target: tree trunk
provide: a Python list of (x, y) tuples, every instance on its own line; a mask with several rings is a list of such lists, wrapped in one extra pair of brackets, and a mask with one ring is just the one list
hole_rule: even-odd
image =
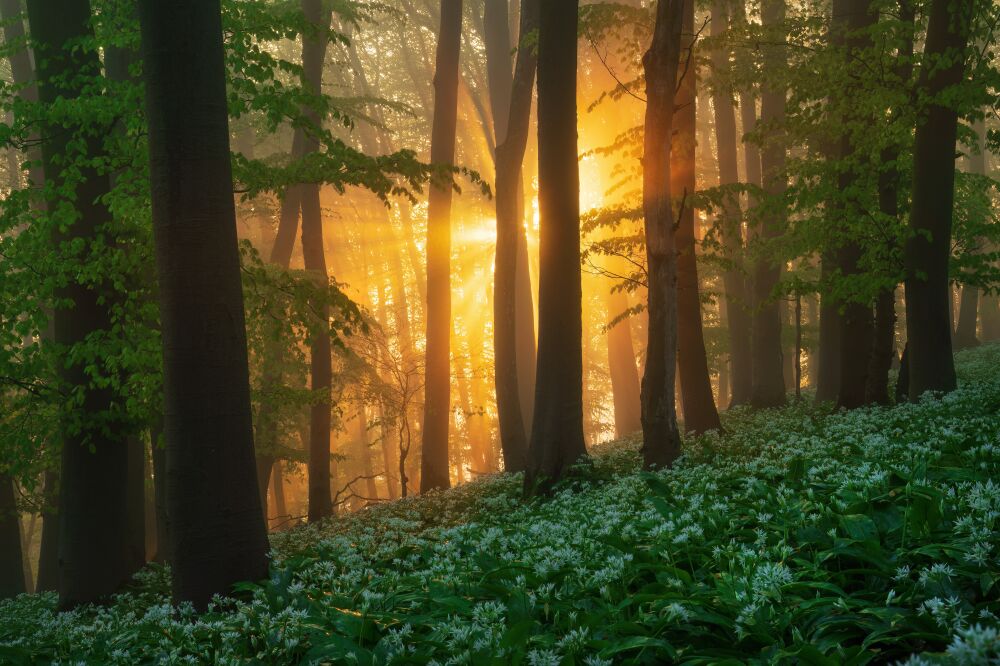
[[(910, 371), (909, 394), (911, 399), (917, 399), (927, 391), (952, 391), (957, 386), (951, 342), (949, 266), (951, 247), (957, 119), (956, 110), (932, 102), (918, 121), (915, 138), (910, 228), (912, 232), (905, 249), (907, 334)], [(919, 84), (929, 99), (939, 99), (940, 94), (961, 83), (965, 70), (965, 53), (968, 47), (973, 0), (932, 0), (925, 49), (929, 63), (947, 58), (948, 66), (924, 67)]]
[[(754, 304), (752, 344), (753, 348), (753, 382), (751, 404), (758, 408), (782, 406), (785, 402), (785, 389), (782, 361), (780, 307), (771, 294), (780, 279), (781, 265), (773, 261), (762, 259), (757, 261), (754, 270)], [(787, 186), (785, 172), (785, 150), (782, 137), (770, 137), (761, 152), (762, 179), (765, 192), (772, 197), (781, 198)], [(780, 87), (766, 85), (762, 91), (761, 122), (780, 126), (785, 117), (786, 90)], [(780, 26), (785, 17), (784, 0), (764, 0), (762, 4), (762, 18), (765, 26)], [(776, 212), (773, 218), (762, 222), (759, 233), (765, 242), (782, 234), (785, 224), (785, 212)], [(764, 47), (764, 65), (766, 70), (777, 71), (787, 66), (782, 45)]]
[(8, 599), (27, 591), (24, 573), (24, 560), (22, 548), (19, 515), (12, 479), (5, 474), (0, 474), (0, 599)]
[(150, 433), (151, 443), (151, 452), (154, 482), (154, 499), (157, 551), (155, 561), (161, 563), (168, 563), (171, 550), (167, 501), (167, 474), (165, 441), (163, 441), (163, 427), (162, 418), (155, 423)]
[[(958, 322), (953, 342), (955, 349), (959, 350), (974, 347), (980, 344), (977, 329), (981, 296), (979, 288), (974, 285), (965, 284), (962, 289), (960, 302)], [(969, 165), (971, 173), (983, 176), (987, 175), (986, 166), (986, 158), (987, 148), (984, 142), (985, 136), (985, 125), (983, 120), (975, 121), (973, 128), (977, 136), (977, 150), (968, 156)]]
[[(741, 212), (739, 202), (735, 197), (727, 200), (721, 215), (722, 242), (731, 264), (723, 273), (724, 303), (727, 318), (730, 362), (729, 383), (731, 390), (730, 406), (745, 404), (750, 400), (752, 385), (751, 339), (751, 321), (745, 275), (742, 266), (743, 244), (741, 230)], [(736, 119), (733, 101), (720, 86), (712, 90), (719, 171), (719, 184), (724, 187), (739, 182)], [(712, 5), (711, 35), (715, 38), (726, 33), (728, 26), (727, 4), (717, 0)], [(712, 66), (715, 75), (724, 77), (728, 74), (730, 53), (722, 48), (712, 51)]]
[(697, 268), (694, 207), (685, 202), (696, 192), (696, 174), (695, 170), (697, 85), (695, 59), (694, 0), (688, 0), (685, 4), (682, 37), (686, 45), (681, 57), (691, 62), (682, 76), (676, 98), (678, 109), (675, 119), (677, 129), (671, 153), (671, 191), (683, 201), (680, 216), (680, 224), (676, 232), (677, 264), (678, 356), (684, 410), (684, 423), (686, 431), (698, 434), (721, 428), (712, 390), (704, 342)]
[(569, 467), (586, 454), (583, 426), (583, 403), (582, 294), (580, 252), (579, 186), (576, 95), (578, 0), (546, 0), (541, 3), (538, 36), (538, 115), (540, 235), (539, 244), (539, 339), (534, 416), (529, 446), (525, 486), (528, 491), (545, 490), (566, 473)]
[[(874, 328), (871, 303), (850, 298), (843, 305), (843, 314), (840, 320), (840, 381), (837, 403), (840, 408), (853, 409), (866, 404), (866, 392), (872, 348)], [(871, 39), (866, 32), (875, 21), (870, 0), (836, 0), (833, 4), (835, 29), (847, 30), (845, 34), (835, 35), (835, 39), (846, 47), (844, 67), (852, 66), (857, 52), (869, 47)], [(845, 227), (843, 233), (846, 239), (836, 253), (840, 279), (857, 279), (864, 271), (861, 265), (863, 250), (850, 228)], [(854, 190), (857, 179), (854, 163), (860, 159), (849, 135), (845, 133), (840, 139), (840, 157), (843, 170), (839, 177), (839, 187), (842, 197)], [(846, 200), (838, 209), (847, 219), (860, 215), (859, 202)], [(853, 116), (849, 113), (841, 120), (848, 125), (852, 122), (871, 122), (870, 118)], [(851, 90), (846, 93), (851, 96), (855, 91)]]
[[(422, 444), (420, 493), (450, 487), (448, 448), (449, 439), (451, 298), (450, 287), (451, 222), (452, 190), (448, 185), (432, 185), (429, 192), (427, 254), (426, 374)], [(435, 96), (430, 160), (437, 165), (454, 163), (456, 141), (459, 67), (462, 21), (462, 0), (442, 0), (434, 84)]]
[[(506, 472), (524, 471), (530, 420), (524, 410), (523, 394), (528, 378), (521, 375), (527, 360), (534, 360), (534, 322), (530, 299), (525, 307), (523, 281), (528, 278), (527, 298), (531, 297), (523, 223), (522, 165), (530, 126), (530, 112), (538, 55), (532, 45), (518, 49), (514, 77), (510, 73), (510, 35), (503, 25), (507, 23), (507, 0), (487, 0), (484, 15), (497, 148), (496, 163), (496, 195), (497, 239), (494, 278), (494, 344), (496, 395), (500, 436)], [(521, 16), (521, 35), (528, 35), (538, 29), (539, 0), (524, 0)], [(530, 347), (522, 333), (527, 327), (530, 323)], [(523, 258), (521, 244), (525, 245)], [(530, 352), (531, 359), (524, 358)]]
[[(126, 484), (127, 454), (122, 424), (108, 421), (115, 398), (110, 389), (94, 387), (83, 361), (63, 363), (60, 378), (68, 389), (83, 389), (83, 400), (65, 416), (60, 481), (59, 592), (61, 609), (103, 598), (116, 590), (130, 575)], [(83, 94), (84, 76), (100, 76), (98, 53), (82, 48), (69, 48), (66, 43), (92, 37), (90, 3), (86, 0), (61, 0), (57, 2), (33, 0), (27, 4), (32, 34), (38, 53), (38, 85), (40, 102), (49, 106), (60, 99), (72, 100)], [(91, 168), (62, 172), (62, 164), (70, 164), (83, 155), (92, 160), (103, 153), (101, 131), (90, 127), (82, 148), (74, 141), (83, 127), (62, 124), (42, 129), (42, 153), (46, 176), (59, 189), (72, 188), (73, 217), (59, 219), (60, 225), (70, 225), (54, 235), (55, 244), (86, 242), (97, 236), (112, 217), (101, 201), (110, 188), (108, 177)], [(54, 342), (65, 349), (84, 343), (87, 338), (112, 328), (106, 287), (72, 282), (57, 289), (56, 297), (73, 304), (68, 308), (57, 308), (54, 313)]]
[(164, 357), (164, 431), (167, 449), (167, 493), (174, 600), (204, 608), (214, 594), (226, 594), (237, 581), (258, 580), (266, 576), (268, 542), (256, 484), (251, 416), (247, 349), (232, 183), (220, 6), (218, 1), (180, 0), (167, 4), (153, 0), (139, 1), (144, 55), (153, 211)]
[(671, 187), (671, 149), (682, 23), (684, 16), (684, 0), (662, 0), (657, 6), (653, 41), (643, 60), (646, 82), (646, 105), (643, 168), (643, 198), (648, 278), (648, 333), (647, 356), (642, 383), (643, 459), (647, 467), (670, 466), (680, 454), (680, 440), (675, 407), (675, 372), (677, 360), (677, 251), (674, 235), (674, 217)]
[(35, 592), (56, 591), (58, 587), (58, 542), (59, 530), (58, 499), (59, 495), (58, 484), (58, 473), (48, 468), (43, 475), (42, 533), (41, 533)]
[[(641, 406), (640, 385), (632, 339), (630, 319), (625, 318), (613, 326), (608, 332), (608, 363), (612, 387), (616, 437), (621, 438), (641, 430)], [(623, 291), (612, 291), (607, 294), (608, 314), (609, 321), (620, 315), (628, 309), (628, 301)]]

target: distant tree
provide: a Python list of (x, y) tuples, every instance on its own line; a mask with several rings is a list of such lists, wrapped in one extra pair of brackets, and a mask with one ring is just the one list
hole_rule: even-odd
[[(420, 486), (421, 493), (451, 487), (448, 455), (450, 402), (450, 358), (451, 312), (450, 274), (452, 189), (449, 184), (433, 183), (430, 189), (428, 210), (427, 265), (427, 302), (426, 371)], [(434, 85), (435, 91), (433, 124), (431, 142), (431, 162), (435, 164), (453, 164), (455, 155), (463, 0), (442, 0)]]
[[(743, 250), (741, 210), (738, 199), (728, 196), (722, 207), (721, 240), (730, 263), (723, 274), (724, 295), (729, 351), (731, 394), (731, 406), (746, 404), (750, 399), (752, 383), (751, 333), (750, 303), (746, 277), (741, 261)], [(736, 115), (734, 101), (721, 84), (712, 88), (720, 187), (730, 186), (739, 182)], [(723, 0), (716, 0), (712, 6), (711, 35), (716, 38), (725, 34), (729, 21), (728, 4)], [(711, 56), (713, 74), (721, 79), (729, 75), (731, 54), (727, 47), (713, 49)]]
[(958, 113), (954, 103), (942, 98), (963, 81), (975, 0), (932, 0), (918, 91), (926, 106), (917, 123), (915, 139), (910, 224), (912, 234), (906, 245), (906, 320), (909, 367), (909, 397), (915, 400), (927, 391), (951, 391), (957, 387), (952, 350), (951, 305), (949, 271), (951, 251), (955, 185), (955, 153), (957, 137)]
[(539, 244), (539, 337), (534, 415), (529, 446), (525, 487), (529, 492), (545, 488), (562, 477), (577, 460), (587, 454), (583, 432), (582, 297), (580, 252), (579, 179), (577, 121), (577, 56), (578, 0), (544, 0), (541, 4), (538, 38)]
[(267, 537), (257, 489), (251, 419), (246, 334), (241, 288), (229, 139), (221, 17), (219, 1), (185, 0), (170, 3), (142, 0), (139, 4), (146, 83), (146, 108), (149, 126), (150, 172), (162, 328), (164, 371), (164, 430), (167, 458), (167, 501), (173, 551), (170, 556), (174, 601), (188, 601), (203, 609), (215, 594), (226, 594), (236, 581), (261, 579), (267, 574)]
[[(774, 407), (785, 404), (785, 390), (782, 361), (780, 308), (773, 294), (781, 275), (781, 264), (770, 257), (761, 257), (756, 263), (753, 276), (754, 304), (752, 341), (753, 349), (753, 383), (751, 404), (756, 407)], [(781, 235), (785, 224), (785, 212), (780, 200), (786, 188), (785, 162), (786, 158), (783, 138), (776, 133), (769, 136), (763, 145), (761, 153), (763, 188), (772, 201), (772, 208), (761, 222), (758, 232), (764, 239), (772, 239)], [(787, 92), (783, 85), (770, 81), (763, 85), (761, 93), (761, 123), (775, 128), (784, 120)], [(762, 0), (761, 11), (764, 26), (780, 32), (785, 18), (784, 0)], [(784, 45), (779, 43), (764, 46), (764, 70), (777, 71), (785, 67)]]
[[(87, 358), (64, 358), (60, 380), (75, 397), (66, 405), (60, 430), (62, 441), (59, 512), (59, 604), (64, 609), (105, 597), (120, 587), (135, 569), (129, 556), (126, 430), (114, 405), (116, 398), (111, 388), (101, 387)], [(47, 182), (49, 211), (60, 223), (53, 239), (59, 253), (68, 252), (73, 245), (86, 246), (107, 231), (112, 218), (103, 200), (110, 190), (109, 176), (94, 167), (72, 168), (80, 150), (89, 159), (101, 155), (103, 134), (106, 128), (78, 117), (52, 122), (42, 128), (42, 155)], [(99, 54), (84, 42), (93, 38), (89, 0), (60, 0), (56, 2), (31, 1), (26, 4), (35, 47), (39, 98), (46, 107), (81, 96), (87, 76), (100, 76)], [(110, 285), (83, 272), (56, 292), (60, 304), (54, 311), (54, 343), (64, 350), (111, 331)]]
[(671, 465), (681, 453), (675, 405), (675, 375), (677, 352), (677, 252), (675, 236), (676, 213), (671, 188), (671, 149), (685, 0), (664, 0), (658, 3), (652, 43), (643, 60), (646, 78), (646, 110), (643, 167), (643, 192), (648, 280), (648, 334), (647, 357), (642, 384), (643, 457), (647, 467)]
[(7, 474), (0, 474), (0, 599), (11, 598), (26, 591), (25, 578), (23, 570), (24, 562), (20, 534), (19, 513), (12, 479)]

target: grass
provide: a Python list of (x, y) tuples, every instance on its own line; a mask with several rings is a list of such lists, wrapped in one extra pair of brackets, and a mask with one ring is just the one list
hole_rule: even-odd
[(954, 394), (906, 405), (838, 413), (804, 404), (759, 413), (737, 410), (725, 417), (727, 433), (686, 442), (683, 461), (669, 472), (642, 473), (635, 439), (595, 449), (594, 460), (548, 499), (522, 500), (519, 476), (492, 476), (447, 492), (383, 505), (338, 520), (274, 536), (271, 578), (243, 585), (245, 600), (220, 599), (206, 615), (168, 605), (169, 571), (150, 566), (110, 605), (57, 614), (51, 593), (0, 602), (0, 663), (171, 664), (175, 663), (514, 664), (543, 665), (786, 663), (819, 664), (910, 663), (1000, 663), (1000, 593), (1000, 407), (1000, 346), (987, 346), (957, 355), (961, 386)]

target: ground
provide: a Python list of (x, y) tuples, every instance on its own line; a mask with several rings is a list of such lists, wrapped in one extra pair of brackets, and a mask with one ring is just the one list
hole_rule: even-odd
[(522, 500), (519, 476), (497, 475), (439, 494), (386, 504), (322, 525), (275, 535), (271, 580), (242, 586), (243, 600), (220, 600), (207, 615), (167, 604), (168, 570), (150, 566), (110, 605), (56, 614), (54, 594), (23, 596), (0, 604), (0, 663), (259, 663), (454, 664), (773, 663), (997, 663), (1000, 658), (1000, 484), (994, 481), (1000, 468), (1000, 345), (989, 345), (957, 355), (961, 386), (954, 394), (914, 404), (837, 413), (805, 403), (758, 413), (737, 410), (725, 417), (726, 433), (685, 442), (685, 457), (674, 469), (653, 474), (641, 472), (636, 439), (597, 448), (592, 462), (548, 499)]

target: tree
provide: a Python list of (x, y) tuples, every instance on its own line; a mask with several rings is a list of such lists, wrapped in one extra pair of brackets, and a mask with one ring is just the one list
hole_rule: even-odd
[[(840, 360), (839, 385), (837, 405), (851, 410), (867, 403), (866, 392), (874, 329), (871, 303), (863, 296), (848, 298), (842, 305), (842, 314), (840, 318)], [(876, 19), (869, 0), (836, 0), (833, 4), (835, 31), (844, 33), (835, 35), (837, 41), (845, 44), (845, 67), (853, 67), (856, 58), (863, 59), (863, 50), (870, 45), (869, 29)], [(863, 178), (859, 173), (865, 161), (850, 132), (852, 123), (866, 122), (868, 118), (858, 118), (848, 110), (843, 119), (845, 129), (840, 141), (840, 164), (839, 187), (841, 193), (848, 193), (859, 189), (857, 182)], [(857, 279), (862, 273), (863, 246), (849, 229), (844, 229), (844, 239), (835, 254), (840, 279)], [(859, 214), (860, 203), (848, 196), (838, 209), (841, 214), (851, 217)], [(857, 95), (860, 91), (853, 89), (848, 92)]]
[[(494, 336), (496, 393), (499, 426), (505, 469), (511, 472), (524, 471), (530, 420), (522, 408), (522, 386), (528, 382), (521, 371), (524, 345), (518, 345), (518, 330), (530, 324), (533, 348), (534, 332), (532, 307), (519, 307), (523, 302), (517, 287), (519, 270), (527, 271), (526, 261), (518, 250), (524, 241), (522, 179), (521, 170), (530, 127), (530, 113), (538, 54), (532, 45), (523, 42), (517, 53), (513, 80), (509, 71), (509, 55), (501, 60), (504, 67), (490, 67), (499, 71), (491, 75), (491, 98), (495, 100), (494, 118), (503, 118), (496, 124), (496, 198), (497, 238), (494, 280)], [(507, 23), (506, 0), (486, 0), (487, 52), (504, 48), (504, 38), (509, 45), (509, 35), (502, 25)], [(539, 0), (524, 0), (520, 15), (522, 41), (537, 30), (539, 18)], [(530, 321), (525, 321), (525, 314), (532, 316)], [(493, 90), (504, 91), (495, 95)]]
[[(725, 309), (728, 320), (728, 330), (731, 394), (731, 407), (749, 402), (752, 386), (751, 323), (747, 285), (740, 259), (743, 251), (743, 242), (741, 230), (741, 213), (738, 200), (727, 197), (721, 212), (722, 243), (731, 264), (723, 274)], [(738, 165), (737, 134), (734, 101), (720, 84), (713, 88), (713, 102), (720, 182), (722, 188), (739, 182)], [(726, 3), (720, 0), (712, 4), (711, 35), (716, 38), (725, 34), (729, 18)], [(712, 50), (712, 69), (715, 76), (723, 78), (728, 74), (730, 53), (725, 47)]]
[(957, 136), (958, 112), (944, 97), (963, 80), (974, 5), (974, 0), (932, 0), (924, 53), (925, 60), (918, 83), (921, 101), (925, 104), (917, 123), (915, 138), (910, 224), (911, 234), (905, 249), (906, 279), (905, 283), (910, 399), (917, 399), (927, 391), (951, 391), (957, 387), (952, 350), (950, 314), (951, 309), (949, 271), (954, 200), (955, 154)]
[[(433, 183), (430, 189), (428, 209), (427, 268), (426, 370), (420, 489), (421, 493), (451, 487), (448, 452), (450, 401), (450, 357), (451, 311), (450, 274), (452, 188), (449, 184)], [(455, 155), (462, 18), (462, 0), (442, 0), (434, 86), (435, 92), (433, 125), (431, 143), (431, 161), (435, 164), (453, 164)]]
[[(60, 485), (58, 590), (61, 608), (69, 608), (107, 596), (120, 587), (134, 571), (129, 555), (128, 535), (127, 450), (124, 427), (113, 407), (115, 397), (112, 389), (102, 387), (95, 381), (87, 360), (78, 355), (64, 357), (60, 380), (76, 396), (64, 409), (61, 426), (62, 450)], [(101, 199), (110, 192), (109, 176), (93, 167), (63, 169), (82, 149), (89, 159), (102, 153), (103, 127), (86, 125), (78, 118), (49, 125), (42, 128), (42, 153), (50, 214), (61, 229), (53, 234), (58, 253), (67, 253), (74, 244), (86, 245), (109, 230), (111, 215)], [(98, 53), (79, 44), (92, 36), (90, 3), (86, 0), (62, 0), (56, 3), (33, 0), (26, 5), (36, 50), (39, 101), (48, 109), (62, 100), (75, 100), (81, 96), (86, 75), (100, 76)], [(102, 280), (91, 280), (82, 269), (74, 280), (57, 290), (57, 298), (65, 304), (54, 310), (54, 341), (63, 351), (112, 329), (108, 285)], [(86, 263), (91, 259), (87, 255), (70, 259)]]
[(237, 244), (230, 154), (220, 5), (218, 1), (184, 0), (167, 4), (153, 0), (142, 0), (139, 4), (145, 70), (153, 217), (162, 327), (164, 376), (164, 430), (167, 458), (167, 499), (172, 547), (173, 596), (176, 602), (189, 601), (203, 608), (215, 593), (225, 594), (236, 581), (261, 579), (266, 575), (268, 543), (256, 483), (251, 417), (246, 335)]
[(671, 188), (671, 149), (684, 0), (663, 0), (657, 4), (655, 25), (652, 43), (643, 60), (646, 79), (646, 107), (643, 168), (643, 202), (648, 274), (648, 334), (647, 357), (642, 383), (643, 459), (647, 467), (671, 465), (680, 454), (680, 441), (675, 408), (675, 375), (677, 348), (677, 251), (675, 239), (675, 217)]
[[(310, 384), (315, 400), (310, 410), (309, 479), (309, 521), (314, 522), (332, 515), (330, 456), (332, 353), (329, 329), (325, 326), (317, 329), (310, 339)], [(314, 182), (299, 186), (302, 220), (302, 245), (305, 268), (320, 285), (326, 285), (329, 280), (325, 256), (322, 212), (320, 207), (319, 184)], [(320, 0), (302, 0), (302, 11), (316, 33), (303, 35), (303, 85), (314, 95), (322, 95), (322, 76), (332, 10)], [(303, 138), (303, 151), (305, 155), (319, 151), (319, 140), (314, 133), (306, 132)], [(306, 118), (317, 131), (321, 126), (321, 120), (314, 111), (306, 111)], [(320, 318), (324, 322), (329, 321), (329, 307), (324, 303), (316, 305)]]
[(704, 341), (697, 267), (695, 232), (695, 211), (693, 206), (684, 204), (683, 200), (693, 195), (696, 188), (696, 171), (695, 167), (697, 82), (694, 51), (697, 37), (694, 33), (694, 0), (687, 0), (684, 13), (683, 39), (688, 40), (685, 57), (686, 70), (682, 72), (677, 95), (676, 134), (671, 152), (671, 191), (682, 199), (679, 222), (675, 240), (678, 254), (677, 264), (678, 358), (686, 431), (696, 433), (722, 429), (713, 396)]
[[(781, 321), (779, 306), (773, 294), (781, 275), (781, 264), (770, 257), (760, 257), (754, 268), (754, 306), (752, 339), (753, 351), (753, 383), (751, 405), (760, 408), (780, 406), (785, 403), (785, 389), (782, 364)], [(787, 186), (785, 167), (785, 149), (782, 136), (775, 134), (768, 137), (761, 151), (763, 190), (771, 200), (771, 207), (758, 232), (763, 239), (772, 239), (781, 235), (785, 222), (785, 212), (781, 201)], [(786, 91), (782, 84), (769, 81), (762, 88), (761, 123), (773, 127), (778, 127), (785, 117)], [(781, 32), (785, 17), (784, 0), (763, 0), (761, 11), (764, 26)], [(764, 71), (779, 72), (784, 66), (783, 44), (764, 46)]]
[(25, 578), (23, 568), (24, 564), (20, 533), (19, 513), (16, 501), (14, 485), (12, 479), (5, 474), (0, 474), (0, 599), (11, 598), (26, 591)]
[(564, 476), (570, 466), (587, 454), (583, 432), (582, 291), (580, 256), (579, 177), (576, 103), (578, 0), (545, 0), (541, 3), (538, 36), (539, 252), (539, 335), (534, 414), (529, 445), (525, 488), (530, 491), (543, 489)]
[(614, 405), (614, 422), (616, 436), (620, 438), (641, 430), (641, 396), (640, 383), (633, 346), (630, 320), (623, 316), (628, 307), (628, 300), (624, 291), (616, 289), (608, 293), (606, 300), (608, 308), (609, 327), (607, 336), (608, 354), (608, 362)]

